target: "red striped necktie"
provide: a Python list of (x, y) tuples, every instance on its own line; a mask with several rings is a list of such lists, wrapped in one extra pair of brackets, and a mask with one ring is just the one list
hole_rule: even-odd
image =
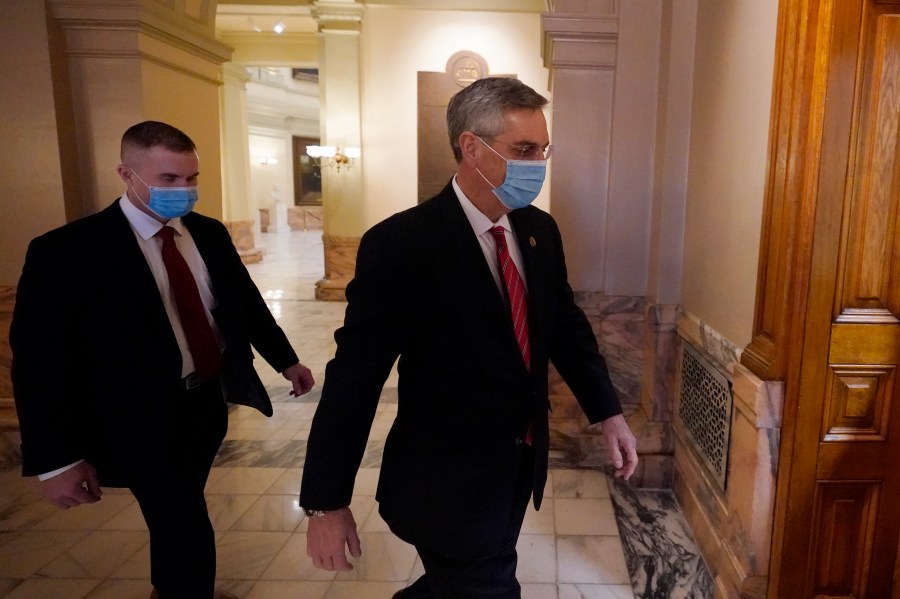
[(489, 229), (496, 243), (498, 262), (507, 293), (516, 338), (525, 365), (530, 371), (531, 359), (529, 340), (529, 334), (527, 308), (527, 293), (521, 276), (515, 264), (511, 258), (505, 236), (504, 229), (501, 225)]
[(184, 331), (195, 366), (195, 372), (204, 380), (212, 380), (219, 374), (221, 367), (221, 356), (217, 340), (206, 315), (195, 279), (183, 256), (179, 251), (174, 240), (175, 230), (170, 226), (164, 226), (156, 234), (162, 241), (162, 258), (165, 266), (182, 327)]

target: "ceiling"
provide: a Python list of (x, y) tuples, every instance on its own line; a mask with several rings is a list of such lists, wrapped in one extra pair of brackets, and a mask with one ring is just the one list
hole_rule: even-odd
[(309, 1), (293, 0), (290, 5), (283, 5), (273, 4), (271, 0), (267, 0), (267, 4), (232, 4), (220, 2), (217, 9), (216, 24), (216, 30), (221, 33), (253, 33), (258, 31), (262, 33), (272, 33), (276, 23), (281, 22), (284, 26), (284, 33), (316, 33), (317, 25), (310, 13)]

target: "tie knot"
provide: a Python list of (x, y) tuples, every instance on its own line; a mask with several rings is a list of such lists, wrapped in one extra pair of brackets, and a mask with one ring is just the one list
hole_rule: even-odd
[(505, 232), (503, 226), (496, 226), (489, 229), (494, 238), (497, 244), (505, 244)]
[(173, 227), (167, 225), (162, 228), (154, 235), (160, 238), (164, 241), (171, 241), (174, 239), (175, 231)]

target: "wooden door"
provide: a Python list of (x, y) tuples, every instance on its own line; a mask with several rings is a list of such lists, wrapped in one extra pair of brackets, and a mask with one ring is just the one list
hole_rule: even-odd
[(763, 377), (786, 381), (785, 412), (779, 464), (774, 537), (768, 598), (832, 598), (884, 599), (898, 595), (900, 520), (900, 381), (896, 380), (900, 356), (900, 126), (900, 0), (784, 0), (781, 7), (770, 169), (755, 338), (745, 353), (744, 363)]

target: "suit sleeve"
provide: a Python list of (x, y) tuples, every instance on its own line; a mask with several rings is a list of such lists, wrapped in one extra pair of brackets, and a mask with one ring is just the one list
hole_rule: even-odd
[(217, 223), (222, 239), (220, 245), (225, 248), (231, 278), (239, 295), (242, 308), (241, 316), (245, 321), (245, 328), (251, 344), (267, 362), (279, 373), (299, 361), (286, 335), (272, 315), (259, 291), (242, 261), (224, 226)]
[(65, 253), (56, 251), (46, 238), (38, 238), (30, 244), (17, 290), (16, 302), (9, 336), (12, 355), (11, 375), (22, 440), (23, 475), (30, 476), (46, 473), (85, 458), (84, 440), (91, 434), (83, 421), (85, 412), (80, 396), (87, 391), (78, 379), (81, 370), (77, 364), (84, 352), (79, 351), (77, 316), (72, 298), (75, 286), (66, 277), (76, 269), (65, 264)]
[(575, 303), (574, 294), (568, 282), (562, 241), (558, 229), (554, 227), (558, 249), (557, 311), (549, 355), (551, 361), (574, 394), (590, 422), (595, 423), (623, 412), (610, 377), (606, 362), (600, 352), (591, 326), (583, 311)]
[(405, 332), (403, 278), (402, 254), (397, 249), (401, 244), (380, 226), (363, 235), (358, 252), (355, 276), (346, 290), (348, 304), (344, 325), (334, 334), (337, 343), (336, 356), (327, 364), (324, 388), (312, 425), (308, 443), (299, 504), (307, 508), (330, 510), (349, 505), (356, 473), (361, 463), (382, 388), (401, 349)]

